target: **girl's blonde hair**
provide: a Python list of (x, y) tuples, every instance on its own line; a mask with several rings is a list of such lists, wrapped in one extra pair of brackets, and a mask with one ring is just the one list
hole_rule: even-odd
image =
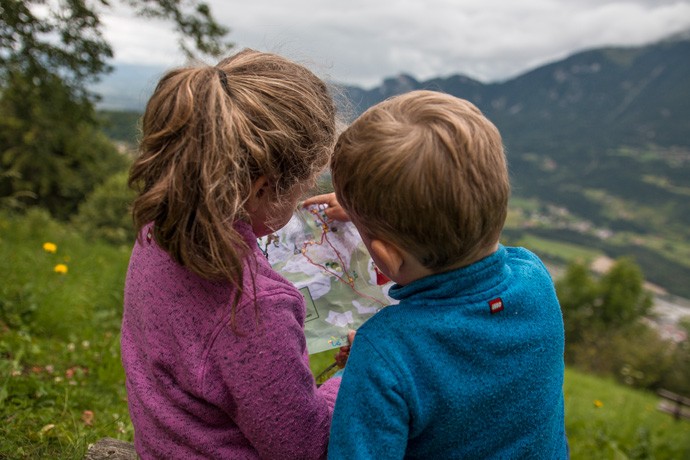
[(237, 302), (242, 289), (242, 257), (247, 248), (241, 236), (232, 228), (235, 221), (247, 218), (245, 208), (254, 180), (266, 175), (276, 200), (286, 197), (298, 184), (310, 183), (328, 163), (335, 136), (335, 108), (326, 84), (305, 67), (277, 55), (246, 49), (222, 61), (215, 66), (187, 67), (172, 70), (162, 77), (148, 103), (143, 118), (139, 155), (130, 170), (129, 185), (140, 191), (131, 211), (137, 231), (152, 221), (155, 240), (174, 260), (205, 279), (221, 279), (229, 281), (238, 288)]
[(367, 110), (339, 138), (332, 158), (332, 176), (337, 197), (350, 216), (368, 235), (396, 244), (411, 253), (427, 268), (438, 271), (470, 263), (497, 242), (506, 218), (510, 189), (508, 172), (501, 137), (496, 127), (470, 102), (445, 94), (429, 91), (413, 91), (387, 100)]

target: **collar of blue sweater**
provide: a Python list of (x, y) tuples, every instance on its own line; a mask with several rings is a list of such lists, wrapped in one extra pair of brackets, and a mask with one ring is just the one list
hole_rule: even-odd
[(497, 280), (506, 279), (508, 268), (506, 264), (507, 252), (503, 245), (499, 245), (498, 250), (490, 255), (468, 266), (445, 272), (430, 275), (403, 286), (397, 284), (393, 285), (389, 291), (389, 296), (397, 300), (402, 301), (411, 297), (421, 295), (426, 299), (441, 299), (461, 296), (472, 296), (476, 294), (480, 294), (495, 288)]

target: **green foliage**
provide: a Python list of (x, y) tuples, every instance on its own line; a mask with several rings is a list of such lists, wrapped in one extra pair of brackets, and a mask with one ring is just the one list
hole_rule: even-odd
[(652, 303), (651, 296), (643, 289), (643, 278), (639, 267), (631, 259), (623, 258), (618, 260), (610, 270), (606, 272), (599, 281), (599, 288), (601, 300), (596, 307), (596, 315), (605, 327), (616, 327), (629, 325), (646, 315), (650, 310)]
[[(4, 196), (0, 196), (0, 210), (23, 210), (25, 207), (25, 201), (34, 199), (37, 197), (32, 192), (24, 190), (13, 190), (12, 192)], [(21, 178), (20, 174), (13, 171), (0, 171), (0, 190), (10, 188), (6, 182), (14, 179)]]
[(595, 306), (598, 295), (598, 287), (591, 275), (587, 266), (582, 263), (574, 263), (569, 265), (565, 273), (556, 283), (556, 287), (563, 314), (566, 339), (569, 343), (583, 341), (582, 334), (586, 332), (589, 326), (594, 323)]
[(635, 324), (621, 328), (615, 328), (608, 331), (596, 330), (587, 330), (582, 333), (580, 341), (566, 342), (566, 361), (571, 365), (604, 376), (612, 377), (624, 384), (635, 387), (649, 389), (665, 388), (686, 393), (690, 388), (687, 384), (679, 387), (668, 388), (668, 379), (674, 358), (673, 345), (660, 338), (657, 332), (644, 324)]
[(60, 2), (58, 9), (40, 0), (5, 0), (0, 5), (0, 81), (8, 81), (20, 75), (32, 80), (33, 85), (40, 86), (41, 81), (59, 79), (67, 90), (68, 98), (76, 102), (89, 98), (84, 85), (99, 75), (109, 69), (105, 61), (113, 56), (111, 46), (102, 38), (100, 21), (95, 10), (90, 8), (82, 1)]
[(674, 345), (670, 351), (670, 360), (669, 367), (660, 386), (676, 393), (690, 395), (690, 317), (680, 321), (680, 326), (686, 331), (686, 339), (683, 341)]
[(621, 258), (601, 278), (595, 279), (584, 264), (575, 262), (569, 265), (564, 275), (556, 281), (556, 287), (563, 314), (566, 337), (565, 359), (567, 363), (597, 374), (610, 376), (627, 385), (649, 389), (665, 388), (683, 394), (690, 394), (690, 343), (688, 339), (678, 344), (663, 340), (656, 331), (641, 320), (650, 313), (651, 297), (643, 288), (643, 279), (638, 266), (629, 259)]
[[(4, 207), (34, 205), (45, 207), (56, 217), (66, 219), (76, 211), (78, 205), (95, 186), (122, 168), (123, 160), (109, 140), (100, 131), (99, 121), (92, 104), (98, 98), (87, 89), (88, 84), (110, 69), (106, 61), (112, 57), (112, 49), (103, 36), (99, 16), (102, 7), (111, 7), (109, 1), (87, 2), (82, 1), (46, 2), (39, 0), (3, 0), (0, 4), (0, 166), (4, 172), (0, 182), (0, 198)], [(171, 20), (182, 37), (181, 46), (189, 56), (194, 48), (203, 53), (220, 54), (232, 45), (220, 41), (228, 30), (215, 22), (207, 5), (194, 0), (187, 2), (160, 0), (121, 0), (140, 15)]]
[[(111, 3), (106, 1), (92, 2), (77, 1), (59, 2), (47, 2), (39, 0), (4, 0), (0, 5), (0, 80), (7, 80), (7, 74), (16, 73), (42, 81), (46, 77), (59, 77), (68, 89), (71, 100), (80, 101), (88, 100), (91, 96), (84, 85), (111, 69), (106, 61), (113, 56), (112, 47), (102, 36), (102, 24), (99, 17), (102, 7), (111, 7)], [(160, 0), (121, 0), (139, 16), (170, 20), (181, 37), (180, 44), (184, 52), (191, 58), (194, 54), (194, 48), (204, 54), (218, 56), (233, 45), (220, 40), (228, 33), (228, 29), (215, 21), (208, 6), (204, 3), (194, 0), (187, 2)], [(191, 40), (191, 46), (184, 40)]]
[[(599, 280), (595, 280), (583, 263), (576, 262), (569, 265), (564, 276), (556, 282), (557, 293), (563, 310), (564, 320), (568, 325), (568, 330), (574, 335), (586, 328), (596, 328), (600, 330), (609, 330), (630, 325), (647, 314), (652, 305), (651, 296), (643, 289), (643, 278), (639, 267), (631, 259), (621, 258)], [(577, 340), (573, 335), (569, 338)]]
[(65, 219), (75, 212), (78, 205), (95, 186), (116, 172), (125, 168), (128, 163), (127, 158), (120, 154), (91, 118), (92, 114), (90, 107), (79, 106), (71, 99), (67, 89), (57, 77), (38, 86), (15, 74), (8, 83), (0, 101), (0, 166), (12, 174), (0, 183), (0, 196), (16, 196), (23, 193), (28, 199), (16, 198), (26, 204), (43, 206), (58, 218)]
[(179, 45), (188, 58), (193, 58), (195, 54), (194, 49), (211, 56), (220, 56), (228, 49), (232, 47), (232, 43), (220, 41), (228, 33), (228, 29), (215, 21), (207, 4), (196, 0), (184, 2), (177, 0), (122, 0), (134, 9), (137, 14), (143, 17), (158, 19), (165, 19), (172, 20), (180, 38)]
[(107, 137), (115, 141), (125, 143), (126, 145), (134, 147), (138, 141), (140, 129), (139, 125), (142, 114), (134, 111), (126, 111), (102, 110), (97, 114), (102, 122), (102, 128)]
[(72, 221), (81, 233), (92, 240), (99, 238), (116, 245), (129, 245), (135, 237), (130, 211), (130, 206), (135, 197), (135, 193), (127, 186), (128, 176), (127, 170), (112, 176), (94, 190), (91, 194), (79, 207), (79, 212)]

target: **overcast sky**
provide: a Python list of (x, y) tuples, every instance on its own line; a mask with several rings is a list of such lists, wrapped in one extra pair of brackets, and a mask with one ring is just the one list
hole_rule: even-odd
[[(228, 38), (239, 48), (249, 47), (279, 53), (306, 64), (321, 76), (337, 82), (372, 88), (386, 77), (407, 73), (421, 80), (460, 73), (484, 82), (500, 81), (581, 50), (608, 45), (637, 45), (652, 42), (678, 32), (690, 30), (690, 0), (346, 0), (207, 0), (218, 21), (231, 29)], [(169, 23), (140, 20), (123, 11), (110, 13), (102, 17), (106, 27), (106, 37), (115, 48), (115, 63), (162, 65), (168, 67), (184, 64), (184, 60), (177, 48), (177, 40)]]

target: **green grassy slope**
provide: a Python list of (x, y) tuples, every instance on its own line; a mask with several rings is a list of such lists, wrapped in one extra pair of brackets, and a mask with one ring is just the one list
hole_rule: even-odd
[[(122, 307), (122, 289), (130, 249), (86, 241), (70, 227), (55, 223), (39, 212), (20, 218), (0, 213), (0, 371), (0, 458), (26, 459), (43, 458), (82, 459), (88, 444), (106, 436), (132, 441), (133, 432), (127, 411), (124, 378), (119, 356), (119, 329)], [(690, 421), (673, 421), (670, 416), (656, 410), (658, 397), (568, 369), (565, 378), (566, 423), (573, 459), (653, 458), (658, 459), (690, 458)], [(334, 351), (312, 356), (312, 368), (316, 375), (332, 362)], [(48, 252), (42, 248), (47, 241), (57, 245), (55, 252)], [(53, 271), (60, 263), (68, 268), (64, 275)]]

